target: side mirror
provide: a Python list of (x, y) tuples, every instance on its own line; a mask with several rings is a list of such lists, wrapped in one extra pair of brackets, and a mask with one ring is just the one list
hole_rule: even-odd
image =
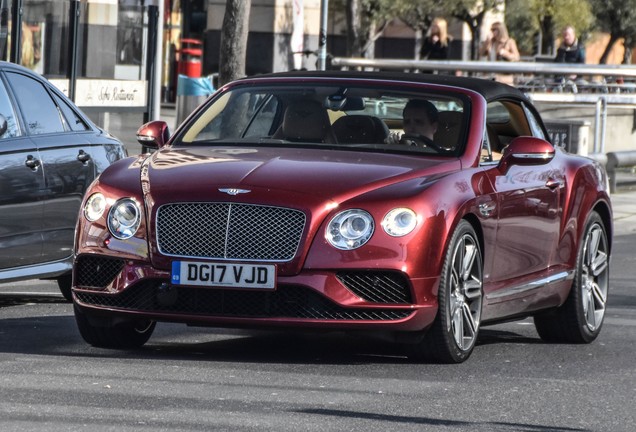
[(501, 162), (501, 166), (508, 166), (513, 164), (520, 165), (539, 165), (546, 164), (554, 158), (555, 154), (555, 149), (553, 145), (543, 139), (526, 136), (522, 136), (513, 139), (510, 143), (504, 150)]
[(144, 147), (157, 148), (163, 147), (168, 141), (170, 137), (170, 134), (168, 126), (164, 121), (153, 121), (143, 125), (138, 129), (136, 137), (138, 142)]
[(0, 137), (4, 135), (6, 132), (8, 128), (8, 123), (5, 117), (1, 114), (0, 115)]

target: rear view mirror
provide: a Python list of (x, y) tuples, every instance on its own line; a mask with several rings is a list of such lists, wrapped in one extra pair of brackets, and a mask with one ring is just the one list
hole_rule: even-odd
[(153, 121), (143, 125), (138, 129), (136, 137), (138, 142), (144, 147), (157, 148), (163, 147), (168, 141), (170, 137), (170, 134), (168, 126), (164, 121)]
[(523, 165), (539, 165), (547, 163), (554, 158), (555, 152), (554, 146), (547, 141), (539, 138), (525, 136), (521, 136), (513, 139), (510, 143), (504, 150), (501, 163), (504, 167), (512, 164)]

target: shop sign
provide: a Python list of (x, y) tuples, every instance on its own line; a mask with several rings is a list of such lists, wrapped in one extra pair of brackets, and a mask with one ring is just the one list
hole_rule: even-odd
[[(111, 80), (89, 79), (78, 79), (76, 82), (76, 89), (75, 93), (76, 97), (75, 104), (80, 107), (145, 107), (147, 102), (147, 90), (146, 81), (140, 80)], [(68, 95), (68, 80), (60, 79), (51, 79), (50, 82), (67, 95)]]

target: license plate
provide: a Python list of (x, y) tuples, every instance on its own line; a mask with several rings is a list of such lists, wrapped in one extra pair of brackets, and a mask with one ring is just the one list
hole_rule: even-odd
[(178, 285), (185, 285), (219, 287), (249, 288), (262, 289), (275, 289), (276, 266), (259, 264), (255, 265), (250, 264), (174, 261), (172, 264), (172, 283)]

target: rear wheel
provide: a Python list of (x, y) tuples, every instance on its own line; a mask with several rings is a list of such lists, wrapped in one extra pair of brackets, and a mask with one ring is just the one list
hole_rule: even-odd
[(590, 343), (599, 335), (602, 325), (605, 313), (609, 284), (609, 244), (606, 230), (601, 218), (596, 212), (592, 212), (588, 218), (584, 234), (579, 247), (574, 281), (569, 295), (565, 303), (558, 309), (537, 315), (534, 320), (538, 334), (544, 340), (551, 342)]
[(426, 335), (422, 342), (411, 346), (410, 357), (419, 360), (428, 359), (446, 363), (459, 363), (465, 361), (472, 352), (478, 336), (480, 324), (483, 298), (482, 290), (483, 278), (483, 270), (481, 250), (475, 231), (467, 221), (461, 221), (453, 235), (444, 261), (438, 295), (438, 313), (433, 325)]
[(125, 349), (138, 348), (145, 344), (151, 336), (155, 328), (156, 322), (147, 320), (135, 321), (127, 321), (114, 324), (109, 320), (94, 318), (84, 313), (74, 304), (75, 316), (79, 331), (83, 339), (89, 344), (96, 347), (104, 348)]

